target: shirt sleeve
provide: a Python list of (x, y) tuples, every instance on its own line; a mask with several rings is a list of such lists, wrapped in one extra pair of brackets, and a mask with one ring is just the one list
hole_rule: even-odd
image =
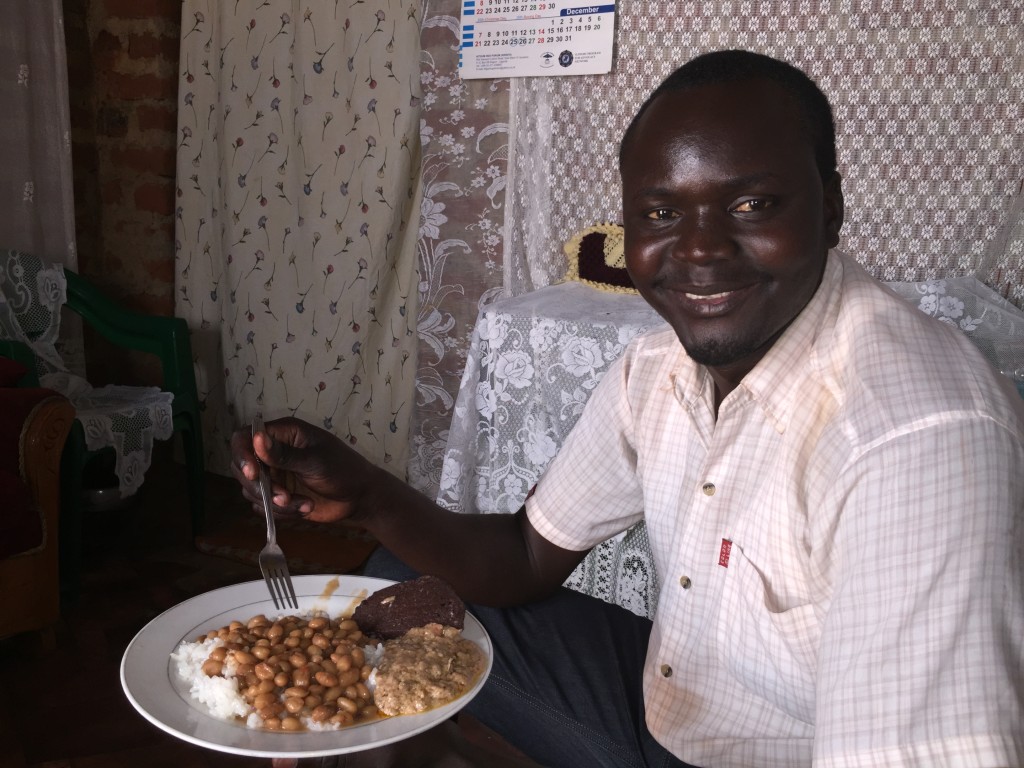
[(642, 494), (637, 475), (637, 457), (633, 439), (632, 415), (628, 399), (629, 373), (632, 358), (628, 350), (606, 373), (588, 401), (583, 413), (525, 505), (530, 522), (539, 533), (557, 546), (576, 551), (586, 550), (628, 528), (642, 518)]
[(1021, 431), (982, 417), (966, 417), (897, 434), (854, 458), (829, 491), (842, 510), (836, 534), (836, 583), (824, 623), (818, 661), (815, 750), (815, 766), (850, 768), (885, 766), (1004, 766), (1024, 764), (1024, 473)]

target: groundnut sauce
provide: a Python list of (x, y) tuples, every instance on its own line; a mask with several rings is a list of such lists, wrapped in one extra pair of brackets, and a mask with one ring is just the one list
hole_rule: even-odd
[(198, 643), (218, 636), (224, 644), (214, 648), (202, 666), (202, 671), (209, 676), (222, 675), (231, 668), (239, 685), (239, 692), (269, 730), (296, 731), (305, 730), (304, 717), (318, 724), (342, 726), (378, 718), (380, 714), (366, 682), (374, 668), (366, 661), (363, 646), (369, 642), (353, 619), (333, 620), (321, 615), (308, 618), (289, 616), (273, 620), (258, 614), (244, 623), (236, 621), (197, 638)]
[(415, 714), (427, 711), (459, 698), (477, 679), (484, 669), (484, 658), (479, 646), (462, 636), (460, 630), (438, 624), (429, 624), (423, 627), (411, 629), (402, 637), (388, 641), (384, 646), (384, 652), (376, 672), (375, 702), (382, 713), (389, 715)]

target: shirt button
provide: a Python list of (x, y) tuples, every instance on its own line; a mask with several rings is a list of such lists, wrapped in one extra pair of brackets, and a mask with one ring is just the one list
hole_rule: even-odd
[(661, 671), (662, 676), (666, 678), (671, 677), (673, 671), (670, 665), (666, 664), (662, 664), (660, 668), (660, 673)]
[(707, 482), (702, 486), (702, 490), (705, 495), (710, 496), (714, 495), (716, 491), (716, 487), (713, 483)]
[(691, 579), (685, 575), (680, 578), (680, 584), (683, 589), (690, 589), (692, 585)]

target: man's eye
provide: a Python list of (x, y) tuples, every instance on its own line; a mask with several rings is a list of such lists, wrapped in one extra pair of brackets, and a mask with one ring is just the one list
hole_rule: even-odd
[(675, 218), (677, 214), (670, 209), (662, 208), (658, 208), (650, 211), (646, 214), (646, 218), (653, 220), (665, 220)]
[(766, 198), (752, 198), (738, 203), (732, 208), (733, 212), (746, 213), (750, 213), (762, 211), (768, 208), (773, 204), (771, 200)]

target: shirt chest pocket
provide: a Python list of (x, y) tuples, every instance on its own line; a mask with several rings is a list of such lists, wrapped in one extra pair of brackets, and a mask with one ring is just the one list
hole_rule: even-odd
[(820, 622), (812, 604), (782, 605), (772, 592), (762, 572), (734, 545), (729, 559), (716, 626), (717, 655), (725, 670), (742, 686), (791, 717), (812, 725), (814, 720), (816, 661), (821, 632)]

